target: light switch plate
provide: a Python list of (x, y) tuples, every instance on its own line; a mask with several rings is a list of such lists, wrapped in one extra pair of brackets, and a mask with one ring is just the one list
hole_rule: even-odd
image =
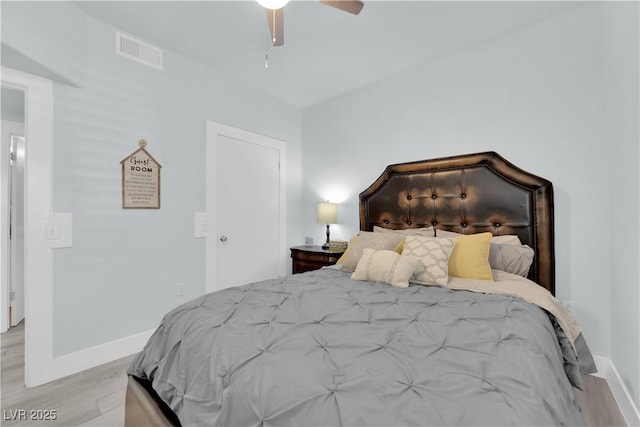
[(50, 212), (45, 227), (45, 239), (48, 241), (51, 248), (65, 248), (72, 247), (72, 213), (68, 212)]
[(60, 227), (59, 223), (55, 222), (47, 222), (45, 225), (45, 239), (48, 240), (59, 240), (60, 238)]
[(199, 238), (205, 238), (208, 236), (210, 227), (209, 220), (207, 213), (197, 212), (195, 213), (194, 228), (194, 237)]

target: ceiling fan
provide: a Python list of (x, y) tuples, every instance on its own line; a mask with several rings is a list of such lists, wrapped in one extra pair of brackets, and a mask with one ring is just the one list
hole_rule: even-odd
[[(290, 0), (257, 0), (259, 4), (265, 7), (273, 46), (281, 46), (284, 42), (284, 7)], [(364, 5), (363, 1), (355, 0), (319, 0), (320, 3), (330, 6), (355, 15), (359, 14)]]

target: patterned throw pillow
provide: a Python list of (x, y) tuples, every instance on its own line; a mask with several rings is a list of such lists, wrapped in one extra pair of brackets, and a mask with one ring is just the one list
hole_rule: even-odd
[(448, 281), (448, 261), (455, 244), (455, 239), (451, 238), (443, 238), (419, 236), (406, 236), (402, 255), (414, 257), (419, 259), (421, 263), (411, 279), (411, 283), (426, 284), (432, 284), (446, 286)]
[(363, 250), (363, 254), (359, 261), (355, 270), (351, 277), (354, 280), (360, 280), (384, 282), (393, 286), (406, 288), (409, 284), (409, 279), (420, 265), (420, 261), (415, 258), (403, 256), (394, 251), (388, 250), (377, 251), (373, 249), (367, 248)]

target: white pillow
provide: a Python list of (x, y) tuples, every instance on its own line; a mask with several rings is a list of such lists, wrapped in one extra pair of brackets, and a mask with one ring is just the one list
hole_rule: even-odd
[(351, 276), (352, 280), (377, 281), (386, 283), (396, 287), (401, 287), (405, 288), (409, 286), (409, 279), (420, 265), (419, 259), (399, 255), (396, 251), (386, 250), (377, 251), (370, 248), (365, 248), (355, 270)]
[(402, 255), (418, 258), (420, 261), (420, 265), (414, 274), (410, 281), (414, 283), (422, 284), (426, 285), (431, 284), (446, 286), (448, 281), (448, 264), (451, 253), (455, 244), (455, 238), (445, 238), (418, 236), (406, 236)]
[(454, 238), (465, 234), (454, 232), (453, 232), (445, 230), (435, 229), (435, 236), (437, 237), (441, 237)]
[(501, 235), (497, 236), (493, 236), (491, 242), (492, 243), (507, 245), (510, 245), (521, 246), (522, 244), (518, 236), (516, 235)]
[(433, 227), (420, 228), (400, 229), (399, 230), (389, 229), (377, 226), (373, 226), (373, 231), (377, 233), (393, 233), (405, 235), (422, 235), (432, 237), (434, 237), (435, 231)]
[[(517, 235), (500, 235), (496, 236), (492, 236), (491, 243), (495, 243), (507, 245), (522, 245), (521, 241)], [(461, 236), (466, 234), (457, 233), (445, 230), (435, 229), (435, 237), (456, 237)]]
[(498, 243), (490, 243), (489, 262), (492, 269), (499, 270), (518, 275), (523, 277), (527, 277), (534, 258), (534, 250), (530, 247), (526, 245), (496, 244)]

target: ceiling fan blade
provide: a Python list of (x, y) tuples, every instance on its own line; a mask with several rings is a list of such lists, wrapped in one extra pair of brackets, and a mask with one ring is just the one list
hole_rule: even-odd
[(270, 31), (271, 39), (273, 46), (282, 46), (284, 42), (284, 7), (279, 9), (266, 9), (267, 18), (269, 26)]
[(364, 5), (363, 1), (353, 0), (355, 1), (345, 0), (318, 0), (323, 4), (334, 7), (339, 9), (353, 14), (358, 15), (362, 9)]

